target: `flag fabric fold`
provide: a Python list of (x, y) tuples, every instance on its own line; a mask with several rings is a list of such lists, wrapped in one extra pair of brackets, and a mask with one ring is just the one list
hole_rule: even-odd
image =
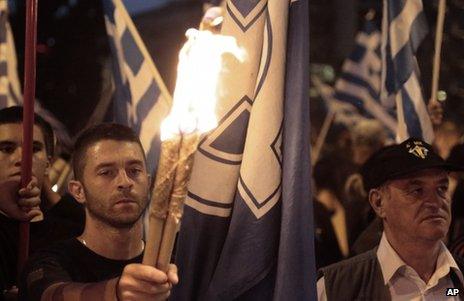
[(230, 0), (226, 5), (222, 34), (235, 37), (248, 55), (243, 63), (227, 57), (221, 81), (221, 91), (217, 110), (219, 126), (202, 139), (195, 158), (184, 215), (178, 241), (176, 260), (179, 269), (180, 283), (173, 290), (172, 300), (231, 300), (236, 299), (315, 300), (315, 274), (312, 217), (312, 205), (310, 193), (309, 120), (308, 5), (306, 0), (295, 1), (265, 0), (250, 1)]
[(113, 98), (114, 121), (131, 127), (139, 136), (147, 155), (148, 170), (152, 172), (157, 166), (160, 144), (159, 133), (160, 123), (169, 112), (171, 104), (171, 97), (164, 84), (147, 50), (121, 0), (102, 0), (103, 4), (105, 23), (113, 59), (113, 75), (115, 90)]
[(428, 30), (421, 0), (383, 0), (383, 15), (382, 30), (383, 34), (382, 47), (382, 62), (383, 66), (382, 81), (382, 103), (387, 104), (394, 101), (396, 107), (398, 123), (397, 138), (398, 143), (409, 137), (421, 138), (430, 143), (433, 139), (433, 129), (423, 96), (419, 78), (419, 69), (415, 54), (420, 44), (426, 35)]

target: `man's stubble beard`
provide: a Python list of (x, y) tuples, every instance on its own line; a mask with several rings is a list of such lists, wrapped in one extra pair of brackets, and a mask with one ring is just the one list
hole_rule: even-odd
[(111, 207), (107, 207), (103, 205), (97, 205), (105, 202), (97, 199), (99, 198), (94, 198), (92, 194), (88, 190), (84, 189), (87, 199), (85, 206), (90, 216), (95, 219), (113, 228), (120, 229), (128, 229), (134, 226), (142, 217), (146, 209), (148, 202), (148, 195), (143, 202), (137, 203), (141, 211), (135, 216), (119, 217), (114, 217), (110, 212), (114, 204), (110, 204)]

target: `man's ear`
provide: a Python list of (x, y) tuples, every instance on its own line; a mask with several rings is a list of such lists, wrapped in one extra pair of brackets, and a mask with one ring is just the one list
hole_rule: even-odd
[(81, 182), (76, 180), (71, 180), (68, 184), (68, 190), (71, 194), (79, 203), (84, 204), (85, 204), (86, 200), (85, 192), (83, 186)]
[(369, 192), (369, 197), (368, 195), (369, 202), (373, 209), (380, 218), (384, 218), (385, 216), (385, 212), (384, 208), (385, 204), (385, 194), (378, 188), (374, 188), (376, 189), (371, 189)]

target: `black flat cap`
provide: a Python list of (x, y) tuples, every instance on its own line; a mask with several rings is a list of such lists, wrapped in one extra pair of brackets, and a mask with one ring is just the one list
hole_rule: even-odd
[(450, 171), (457, 171), (462, 170), (462, 168), (446, 162), (439, 155), (435, 153), (431, 145), (417, 138), (410, 138), (399, 144), (391, 145), (383, 148), (372, 155), (363, 166), (361, 170), (361, 174), (363, 178), (364, 186), (367, 192), (373, 188), (379, 187), (387, 181), (399, 178), (421, 170), (435, 168)]

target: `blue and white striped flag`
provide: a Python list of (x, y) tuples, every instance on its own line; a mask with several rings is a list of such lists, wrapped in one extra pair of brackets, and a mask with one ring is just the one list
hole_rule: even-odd
[(139, 136), (147, 155), (147, 164), (150, 172), (156, 168), (158, 160), (160, 143), (159, 134), (160, 123), (169, 112), (171, 103), (171, 97), (164, 84), (149, 54), (121, 0), (103, 0), (105, 22), (111, 50), (113, 57), (113, 73), (115, 85), (115, 92), (113, 102), (115, 117), (115, 122), (127, 125), (134, 129)]
[(428, 30), (421, 0), (384, 0), (382, 29), (383, 33), (382, 48), (383, 69), (382, 78), (382, 101), (387, 104), (394, 101), (396, 105), (398, 122), (397, 141), (402, 141), (409, 137), (421, 138), (430, 143), (433, 139), (433, 128), (423, 96), (419, 78), (419, 69), (415, 55), (418, 47), (426, 35)]
[(22, 104), (22, 95), (18, 78), (17, 70), (16, 53), (12, 32), (8, 19), (8, 1), (0, 1), (0, 108), (3, 108)]
[(312, 202), (310, 193), (309, 114), (308, 86), (309, 82), (308, 15), (308, 1), (258, 0), (228, 0), (221, 33), (235, 38), (247, 54), (244, 62), (226, 61), (228, 71), (219, 83), (225, 88), (218, 101), (217, 110), (219, 126), (203, 139), (196, 154), (178, 242), (176, 261), (178, 265), (180, 282), (173, 290), (172, 300), (316, 300)]
[(334, 98), (339, 101), (351, 104), (357, 108), (360, 114), (368, 118), (375, 118), (384, 124), (384, 126), (394, 134), (397, 130), (397, 122), (393, 116), (394, 115), (393, 108), (387, 108), (383, 106), (380, 101), (381, 73), (382, 64), (380, 54), (381, 38), (381, 34), (372, 20), (366, 20), (363, 28), (357, 35), (354, 49), (350, 55), (344, 62), (342, 68), (342, 72), (335, 84), (334, 91)]

